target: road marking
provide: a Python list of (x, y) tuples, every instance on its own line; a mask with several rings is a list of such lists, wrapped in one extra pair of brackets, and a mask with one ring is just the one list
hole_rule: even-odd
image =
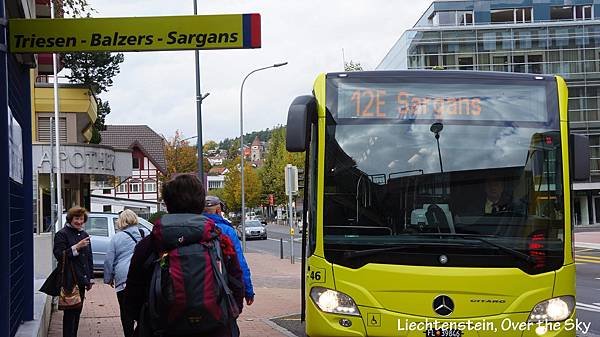
[(577, 308), (581, 310), (596, 312), (600, 312), (600, 306), (596, 305), (589, 304), (578, 302), (577, 303)]
[(600, 261), (600, 257), (598, 256), (581, 255), (577, 255), (574, 257), (579, 258), (583, 258), (587, 259), (598, 260)]
[(599, 264), (600, 264), (600, 261), (592, 260), (580, 259), (576, 259), (576, 262), (586, 263)]
[(581, 253), (586, 252), (593, 251), (596, 249), (588, 248), (584, 248), (582, 249), (576, 249), (575, 252), (577, 253)]

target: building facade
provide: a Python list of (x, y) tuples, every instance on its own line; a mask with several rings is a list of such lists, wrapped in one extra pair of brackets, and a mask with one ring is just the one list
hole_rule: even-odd
[(131, 151), (129, 175), (121, 179), (98, 179), (92, 183), (92, 197), (91, 208), (93, 212), (104, 212), (115, 213), (127, 209), (131, 209), (139, 215), (145, 217), (160, 210), (160, 176), (166, 173), (166, 165), (163, 138), (146, 125), (107, 125), (106, 130), (101, 131), (102, 145), (110, 146), (118, 150), (124, 150)]
[(589, 181), (574, 183), (575, 201), (574, 217), (578, 225), (600, 223), (600, 2), (593, 0), (481, 0), (451, 1), (447, 0), (433, 2), (414, 27), (403, 34), (377, 67), (381, 70), (427, 69), (441, 66), (445, 69), (513, 72), (545, 74), (557, 74), (564, 77), (569, 87), (569, 115), (571, 132), (589, 135), (591, 150), (591, 175)]
[[(31, 141), (31, 68), (35, 67), (36, 61), (33, 55), (16, 55), (8, 51), (7, 24), (1, 24), (0, 29), (0, 118), (0, 190), (0, 221), (2, 225), (0, 231), (0, 274), (0, 336), (14, 336), (23, 321), (34, 320), (33, 295), (34, 291), (33, 280), (33, 231), (31, 225), (33, 221)], [(35, 4), (33, 0), (18, 1), (14, 0), (0, 0), (0, 17), (4, 23), (12, 18), (35, 18)]]
[[(97, 102), (89, 88), (80, 84), (58, 83), (59, 108), (59, 131), (60, 147), (61, 189), (63, 212), (76, 205), (91, 209), (90, 192), (90, 181), (95, 177), (113, 178), (115, 176), (128, 176), (131, 160), (130, 150), (114, 150), (113, 148), (89, 143), (92, 137), (92, 126), (97, 117)], [(49, 232), (51, 223), (51, 184), (50, 177), (56, 164), (53, 144), (55, 136), (53, 84), (46, 82), (49, 78), (38, 68), (34, 87), (32, 93), (33, 112), (32, 117), (32, 142), (34, 208), (34, 229), (36, 233)]]
[(225, 184), (225, 180), (226, 174), (230, 171), (224, 167), (212, 167), (209, 171), (207, 175), (207, 190), (211, 190), (220, 189), (224, 188)]

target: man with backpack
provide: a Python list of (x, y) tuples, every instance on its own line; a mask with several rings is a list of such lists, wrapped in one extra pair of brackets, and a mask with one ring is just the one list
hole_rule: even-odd
[(232, 242), (235, 248), (243, 275), (243, 279), (245, 292), (246, 305), (252, 305), (255, 296), (251, 279), (251, 272), (243, 254), (242, 247), (236, 231), (233, 227), (232, 224), (223, 218), (222, 214), (224, 207), (223, 203), (217, 196), (206, 196), (204, 214), (206, 216), (215, 222), (216, 226), (221, 230), (223, 234), (227, 235)]
[(244, 292), (242, 273), (234, 247), (229, 238), (221, 232), (212, 220), (202, 215), (205, 202), (205, 190), (199, 179), (193, 175), (180, 175), (163, 185), (162, 195), (168, 211), (153, 228), (152, 233), (137, 243), (130, 265), (125, 292), (125, 301), (129, 314), (140, 318), (136, 330), (136, 336), (160, 336), (164, 337), (181, 336), (238, 337), (239, 333), (236, 322), (243, 306)]

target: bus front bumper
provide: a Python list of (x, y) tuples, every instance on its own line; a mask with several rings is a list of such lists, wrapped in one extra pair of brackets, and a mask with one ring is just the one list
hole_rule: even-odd
[(501, 336), (512, 337), (576, 337), (576, 327), (575, 312), (566, 322), (552, 323), (527, 323), (529, 313), (504, 314), (492, 316), (457, 319), (429, 318), (408, 315), (375, 308), (358, 306), (362, 316), (352, 316), (326, 313), (319, 310), (310, 299), (307, 303), (306, 334), (311, 337), (326, 336), (385, 336), (418, 337), (493, 337)]

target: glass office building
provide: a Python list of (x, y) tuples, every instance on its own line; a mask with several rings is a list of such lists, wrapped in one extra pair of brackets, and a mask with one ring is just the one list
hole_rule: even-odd
[(441, 66), (445, 69), (495, 71), (547, 74), (559, 74), (566, 79), (569, 89), (569, 112), (571, 132), (589, 135), (591, 150), (591, 177), (588, 182), (573, 184), (576, 192), (574, 215), (578, 225), (600, 223), (600, 0), (479, 0), (457, 1), (448, 0), (433, 2), (414, 27), (403, 34), (378, 66), (380, 70), (427, 69)]

